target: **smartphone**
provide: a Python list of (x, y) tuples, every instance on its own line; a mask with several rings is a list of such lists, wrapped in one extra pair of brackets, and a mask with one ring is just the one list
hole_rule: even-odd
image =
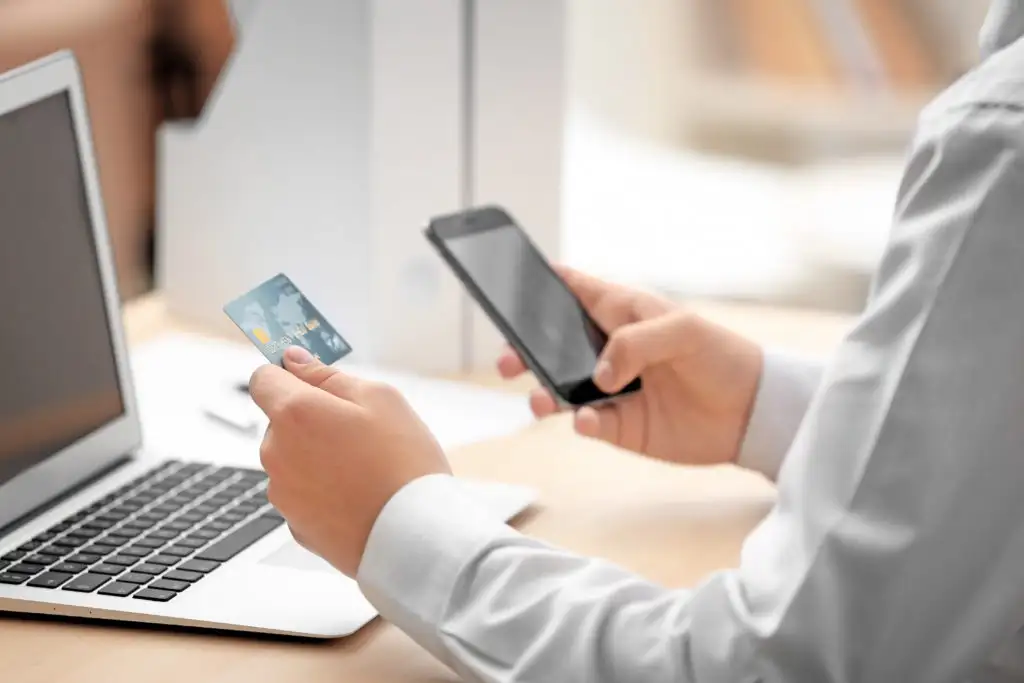
[(564, 405), (580, 406), (598, 403), (641, 390), (639, 377), (615, 395), (606, 394), (593, 383), (593, 375), (598, 359), (608, 340), (607, 332), (600, 328), (525, 232), (503, 208), (486, 206), (434, 218), (426, 229), (427, 238), (540, 382)]

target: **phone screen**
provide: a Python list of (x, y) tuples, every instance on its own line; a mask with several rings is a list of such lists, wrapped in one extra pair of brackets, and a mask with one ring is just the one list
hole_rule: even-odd
[(570, 390), (574, 385), (591, 378), (598, 358), (607, 341), (607, 336), (590, 318), (570, 291), (519, 227), (510, 222), (444, 239), (445, 245), (529, 353), (556, 386)]

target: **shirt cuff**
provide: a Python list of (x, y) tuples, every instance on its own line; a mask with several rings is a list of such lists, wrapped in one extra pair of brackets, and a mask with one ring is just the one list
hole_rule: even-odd
[(520, 536), (501, 519), (475, 500), (457, 480), (448, 475), (429, 475), (409, 483), (393, 496), (380, 513), (371, 531), (357, 574), (357, 581), (365, 596), (384, 617), (443, 660), (444, 656), (436, 633), (457, 580), (465, 567), (497, 540)]
[(823, 363), (798, 358), (781, 353), (765, 351), (762, 373), (753, 410), (737, 460), (739, 466), (761, 473), (770, 479), (776, 479), (786, 455), (794, 439), (815, 391), (821, 380), (823, 369)]

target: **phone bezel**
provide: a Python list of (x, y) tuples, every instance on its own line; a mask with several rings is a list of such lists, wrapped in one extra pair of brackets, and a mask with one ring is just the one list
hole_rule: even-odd
[(490, 205), (433, 218), (425, 229), (425, 235), (467, 290), (536, 377), (562, 403), (577, 407), (602, 402), (639, 391), (643, 385), (638, 377), (616, 394), (605, 393), (594, 384), (592, 376), (560, 384), (555, 382), (537, 361), (534, 355), (474, 279), (448, 247), (446, 240), (464, 237), (500, 228), (510, 227), (519, 231), (544, 266), (576, 302), (583, 316), (607, 339), (608, 333), (594, 320), (578, 298), (554, 269), (529, 235), (511, 215), (501, 207)]

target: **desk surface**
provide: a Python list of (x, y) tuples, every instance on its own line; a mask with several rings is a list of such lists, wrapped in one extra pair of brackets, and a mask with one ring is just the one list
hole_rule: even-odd
[[(513, 437), (462, 449), (452, 455), (453, 466), (459, 474), (534, 486), (542, 492), (539, 505), (516, 525), (526, 533), (577, 552), (601, 556), (673, 588), (691, 586), (711, 572), (736, 565), (742, 540), (772, 506), (773, 488), (759, 477), (730, 467), (698, 469), (666, 466), (574, 436), (566, 420), (559, 418), (540, 423)], [(230, 683), (297, 682), (389, 683), (459, 680), (396, 629), (378, 620), (350, 639), (318, 644), (136, 628), (7, 618), (0, 620), (0, 678), (21, 683), (117, 683), (203, 681)], [(741, 306), (696, 304), (696, 310), (766, 344), (809, 353), (827, 353), (847, 328), (848, 318)], [(129, 304), (125, 317), (129, 344), (139, 344), (169, 330), (189, 327), (170, 320), (158, 297)], [(480, 377), (474, 380), (492, 384), (494, 378)]]

